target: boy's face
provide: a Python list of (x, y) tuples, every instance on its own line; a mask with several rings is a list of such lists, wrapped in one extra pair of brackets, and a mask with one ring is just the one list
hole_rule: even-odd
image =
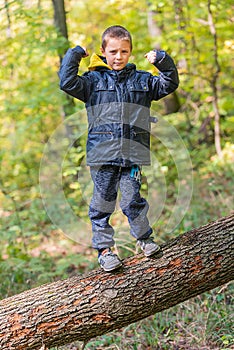
[(106, 57), (107, 63), (113, 70), (117, 70), (118, 71), (122, 69), (127, 65), (131, 52), (130, 42), (127, 40), (110, 37), (109, 36), (106, 40), (107, 43), (105, 49), (101, 48), (101, 51), (104, 57)]

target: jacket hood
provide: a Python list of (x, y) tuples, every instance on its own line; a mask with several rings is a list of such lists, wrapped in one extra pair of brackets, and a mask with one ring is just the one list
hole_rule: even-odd
[(106, 68), (110, 70), (111, 70), (111, 68), (105, 61), (105, 57), (98, 55), (94, 53), (91, 57), (90, 59), (90, 63), (88, 67), (89, 70), (92, 71), (97, 69), (98, 68)]

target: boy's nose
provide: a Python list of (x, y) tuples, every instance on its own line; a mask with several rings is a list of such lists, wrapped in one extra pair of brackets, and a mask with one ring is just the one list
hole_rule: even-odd
[(120, 59), (121, 57), (121, 52), (118, 51), (116, 55), (116, 58)]

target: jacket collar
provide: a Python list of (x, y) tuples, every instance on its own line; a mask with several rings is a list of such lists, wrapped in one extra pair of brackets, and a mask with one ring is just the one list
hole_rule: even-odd
[[(105, 57), (98, 55), (95, 53), (91, 55), (90, 62), (88, 68), (90, 71), (99, 70), (111, 70), (113, 71), (111, 67), (107, 64), (106, 59)], [(120, 76), (124, 75), (132, 70), (136, 69), (136, 68), (135, 64), (131, 63), (128, 63), (123, 69), (119, 71), (115, 71), (118, 76)]]
[(94, 53), (91, 57), (90, 59), (90, 63), (88, 67), (89, 70), (91, 71), (100, 69), (105, 68), (111, 70), (111, 68), (106, 62), (106, 61), (105, 57), (98, 55)]

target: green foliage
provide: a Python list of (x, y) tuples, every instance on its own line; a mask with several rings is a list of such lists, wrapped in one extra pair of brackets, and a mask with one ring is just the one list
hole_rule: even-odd
[[(135, 62), (138, 68), (157, 73), (144, 57), (145, 52), (157, 47), (167, 50), (177, 62), (180, 78), (180, 86), (177, 92), (181, 106), (178, 112), (164, 117), (179, 133), (190, 155), (193, 166), (194, 186), (191, 204), (183, 220), (173, 233), (165, 232), (165, 227), (175, 204), (178, 182), (177, 168), (168, 150), (157, 139), (152, 140), (152, 151), (157, 159), (156, 167), (147, 172), (147, 180), (141, 186), (146, 197), (156, 182), (166, 187), (166, 197), (163, 211), (154, 226), (159, 242), (163, 242), (182, 232), (228, 214), (233, 205), (234, 150), (232, 142), (234, 119), (232, 50), (234, 46), (232, 23), (232, 4), (230, 0), (211, 3), (212, 17), (217, 34), (217, 52), (220, 69), (217, 82), (218, 105), (220, 116), (221, 142), (223, 153), (222, 159), (216, 155), (214, 144), (214, 99), (213, 78), (217, 71), (215, 56), (214, 38), (209, 27), (208, 1), (142, 1), (138, 0), (78, 1), (66, 1), (68, 33), (71, 47), (77, 44), (88, 48), (89, 52), (99, 52), (101, 32), (109, 25), (120, 24), (128, 28), (133, 35), (133, 50), (131, 60)], [(73, 107), (59, 88), (58, 71), (60, 62), (59, 57), (64, 51), (68, 43), (54, 27), (52, 1), (18, 1), (2, 4), (0, 10), (1, 21), (0, 28), (1, 37), (0, 100), (0, 238), (0, 271), (1, 281), (0, 294), (3, 298), (32, 287), (77, 273), (82, 273), (97, 266), (96, 256), (90, 249), (91, 241), (83, 238), (79, 245), (65, 237), (49, 218), (41, 200), (39, 179), (40, 165), (47, 142), (63, 121), (68, 108), (72, 113), (81, 111), (85, 106), (76, 100)], [(233, 344), (229, 297), (229, 288), (204, 295), (125, 329), (106, 336), (89, 343), (88, 348), (160, 349), (187, 348), (200, 349), (202, 345), (207, 349), (231, 349)], [(79, 119), (69, 138), (74, 138), (74, 147), (70, 147), (64, 158), (62, 166), (62, 180), (65, 198), (77, 216), (87, 222), (87, 207), (92, 191), (85, 163), (85, 133), (76, 141), (76, 135), (82, 130), (85, 120)], [(120, 254), (124, 257), (135, 253), (135, 243), (128, 236), (128, 226), (121, 213), (117, 212), (112, 218), (117, 230), (117, 244)], [(154, 114), (161, 116), (165, 114), (164, 100), (153, 104)], [(86, 71), (89, 61), (86, 57), (81, 64), (81, 73)], [(150, 18), (157, 33), (152, 36), (148, 26)], [(188, 333), (192, 327), (194, 336)], [(60, 143), (70, 142), (65, 139)]]

